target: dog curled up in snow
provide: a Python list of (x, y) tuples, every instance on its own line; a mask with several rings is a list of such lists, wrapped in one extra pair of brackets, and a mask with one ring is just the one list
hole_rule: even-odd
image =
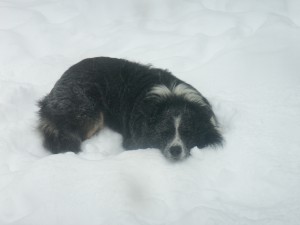
[(125, 60), (105, 57), (98, 57), (86, 59), (76, 64), (67, 70), (57, 82), (49, 94), (39, 102), (40, 109), (39, 113), (40, 117), (39, 129), (44, 137), (44, 145), (51, 153), (58, 153), (70, 151), (77, 153), (81, 150), (81, 142), (91, 137), (106, 126), (120, 133), (123, 137), (123, 147), (128, 150), (151, 148), (158, 148), (167, 159), (178, 160), (186, 158), (190, 153), (190, 149), (194, 147), (203, 148), (210, 145), (218, 145), (222, 143), (222, 137), (219, 131), (216, 118), (209, 103), (195, 88), (172, 75), (169, 71), (143, 65)]

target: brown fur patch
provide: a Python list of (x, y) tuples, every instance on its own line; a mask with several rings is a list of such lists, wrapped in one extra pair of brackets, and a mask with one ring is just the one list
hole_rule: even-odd
[(54, 124), (52, 123), (48, 120), (44, 118), (43, 117), (40, 121), (39, 128), (41, 131), (47, 134), (52, 135), (56, 135), (56, 136), (58, 135), (58, 131)]
[(87, 130), (86, 134), (85, 139), (89, 139), (90, 138), (100, 130), (102, 129), (104, 125), (104, 120), (102, 112), (101, 114), (100, 112), (99, 116), (96, 121), (95, 121), (87, 126)]

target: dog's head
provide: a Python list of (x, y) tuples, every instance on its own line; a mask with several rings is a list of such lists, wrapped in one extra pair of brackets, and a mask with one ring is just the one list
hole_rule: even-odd
[(161, 86), (153, 88), (144, 102), (140, 112), (142, 116), (140, 120), (137, 120), (134, 137), (137, 147), (146, 148), (152, 147), (160, 149), (165, 157), (172, 160), (180, 160), (185, 158), (190, 155), (190, 150), (194, 147), (203, 148), (210, 145), (217, 145), (222, 143), (222, 137), (218, 129), (216, 119), (207, 100), (198, 92), (190, 86), (184, 84), (180, 84), (170, 89), (165, 86)]

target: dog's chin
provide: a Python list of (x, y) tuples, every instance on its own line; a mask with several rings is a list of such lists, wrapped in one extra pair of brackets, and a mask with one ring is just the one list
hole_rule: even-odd
[(180, 162), (186, 159), (186, 157), (172, 157), (167, 159), (170, 161), (173, 162)]
[(183, 155), (177, 156), (172, 156), (170, 153), (166, 152), (167, 153), (163, 152), (163, 154), (168, 161), (173, 162), (178, 162), (183, 161), (189, 156), (184, 154)]

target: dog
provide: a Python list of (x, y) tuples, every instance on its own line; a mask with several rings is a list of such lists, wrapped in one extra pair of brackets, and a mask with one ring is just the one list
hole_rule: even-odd
[(223, 140), (216, 117), (208, 100), (190, 85), (172, 75), (170, 71), (121, 59), (105, 57), (98, 57), (85, 59), (69, 68), (56, 83), (50, 93), (39, 101), (39, 123), (38, 127), (44, 138), (44, 145), (52, 154), (70, 151), (77, 153), (81, 150), (81, 143), (85, 140), (90, 138), (98, 132), (105, 126), (121, 134), (123, 138), (123, 147), (127, 150), (154, 148), (160, 149), (163, 155), (170, 160), (182, 160), (190, 155), (190, 150), (194, 147), (203, 148), (207, 146), (213, 146), (222, 145)]

